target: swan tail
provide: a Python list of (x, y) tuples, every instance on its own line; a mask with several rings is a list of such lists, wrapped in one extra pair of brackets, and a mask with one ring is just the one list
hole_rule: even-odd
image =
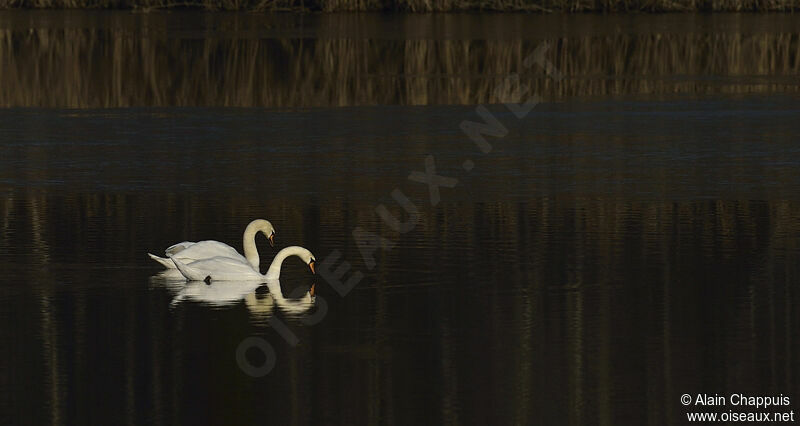
[(171, 256), (170, 257), (178, 270), (187, 280), (194, 281), (210, 281), (210, 276), (199, 271), (183, 263), (179, 260)]
[(175, 269), (176, 267), (172, 260), (168, 258), (164, 258), (156, 256), (150, 253), (147, 253), (149, 257), (163, 266), (168, 269)]

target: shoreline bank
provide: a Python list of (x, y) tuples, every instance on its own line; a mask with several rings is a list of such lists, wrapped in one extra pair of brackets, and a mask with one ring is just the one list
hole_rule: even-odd
[(341, 12), (426, 13), (490, 12), (495, 13), (682, 13), (710, 13), (714, 12), (765, 13), (800, 11), (800, 0), (507, 0), (446, 0), (440, 1), (418, 0), (207, 0), (0, 0), (0, 10), (29, 9), (53, 9), (57, 10), (80, 9), (136, 10), (141, 11), (187, 9), (214, 11), (242, 11), (272, 13), (287, 12), (324, 13)]

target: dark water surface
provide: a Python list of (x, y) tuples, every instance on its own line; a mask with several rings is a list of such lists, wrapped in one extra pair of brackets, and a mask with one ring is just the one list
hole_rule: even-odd
[[(549, 17), (567, 42), (555, 46), (550, 57), (567, 77), (558, 84), (542, 75), (530, 77), (550, 98), (521, 120), (500, 104), (487, 107), (509, 131), (505, 137), (486, 137), (494, 149), (485, 155), (458, 128), (463, 120), (479, 121), (474, 105), (489, 100), (493, 82), (514, 71), (539, 41), (485, 28), (526, 27), (522, 17), (465, 17), (448, 25), (482, 28), (472, 40), (425, 30), (425, 25), (391, 17), (285, 18), (287, 29), (266, 18), (196, 15), (0, 15), (0, 88), (0, 201), (0, 422), (4, 424), (686, 424), (681, 394), (789, 395), (792, 404), (772, 411), (800, 410), (800, 241), (800, 100), (797, 96), (798, 17), (686, 17), (682, 27), (619, 23), (628, 18)], [(277, 227), (277, 247), (295, 244), (311, 248), (320, 263), (335, 258), (364, 276), (343, 298), (322, 275), (313, 278), (299, 261), (287, 262), (281, 281), (286, 294), (317, 284), (317, 306), (304, 314), (280, 306), (262, 286), (225, 305), (216, 300), (225, 287), (188, 287), (151, 278), (160, 268), (145, 256), (182, 240), (218, 239), (241, 249), (241, 231), (253, 218), (267, 218)], [(391, 54), (413, 42), (437, 52), (433, 74), (384, 81), (373, 73), (331, 74), (333, 65), (314, 56), (348, 51), (347, 43), (368, 47), (373, 63), (408, 70), (412, 59)], [(235, 356), (244, 338), (262, 337), (275, 352), (275, 367), (264, 377), (250, 377), (240, 367)], [(606, 33), (633, 46), (650, 43), (675, 52), (718, 52), (722, 45), (741, 56), (676, 69), (678, 58), (651, 59), (659, 52), (637, 47), (622, 54)], [(398, 233), (375, 213), (381, 203), (404, 222), (408, 215), (390, 195), (397, 188), (417, 207), (418, 220), (411, 231)], [(407, 179), (411, 171), (423, 171), (431, 154), (438, 174), (458, 179), (456, 187), (440, 187), (441, 201), (432, 206), (427, 186)], [(282, 68), (294, 70), (285, 80), (267, 78), (237, 92), (244, 77), (219, 80), (221, 91), (205, 91), (221, 74)], [(125, 63), (168, 57), (191, 64), (216, 64), (211, 74), (183, 73), (175, 61), (152, 62), (152, 77)], [(370, 268), (352, 234), (356, 227), (385, 239)], [(566, 65), (581, 58), (579, 50), (591, 55), (582, 61), (643, 73), (589, 72)], [(460, 48), (485, 47), (473, 60), (439, 50), (455, 38)], [(231, 62), (210, 57), (250, 43), (257, 45)], [(97, 53), (111, 48), (125, 59), (111, 76), (105, 73), (112, 59)], [(164, 21), (191, 22), (189, 30), (158, 31)], [(275, 251), (259, 236), (261, 258), (271, 259)], [(85, 36), (82, 42), (63, 29), (77, 26)], [(250, 350), (246, 360), (257, 365), (265, 356)], [(518, 55), (498, 60), (509, 43)], [(203, 16), (200, 24), (178, 18)], [(251, 30), (259, 21), (269, 32)], [(59, 48), (72, 45), (74, 58)]]

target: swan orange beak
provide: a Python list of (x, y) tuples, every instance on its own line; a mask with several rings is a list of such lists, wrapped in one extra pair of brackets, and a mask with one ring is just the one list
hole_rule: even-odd
[(313, 297), (315, 296), (315, 283), (313, 283), (309, 291), (310, 296)]
[(315, 275), (315, 270), (314, 263), (313, 261), (308, 264), (310, 269), (313, 275), (314, 273)]
[(274, 247), (274, 233), (272, 233), (268, 238), (269, 242), (271, 247)]

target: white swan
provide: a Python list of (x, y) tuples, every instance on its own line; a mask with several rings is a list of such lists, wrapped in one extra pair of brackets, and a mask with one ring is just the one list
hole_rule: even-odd
[(256, 219), (249, 223), (243, 234), (243, 240), (244, 258), (232, 247), (222, 242), (211, 240), (196, 242), (182, 242), (168, 247), (165, 251), (167, 259), (148, 253), (149, 257), (169, 269), (176, 269), (175, 263), (170, 258), (179, 260), (184, 263), (190, 263), (195, 261), (217, 257), (227, 257), (245, 261), (258, 271), (260, 259), (255, 242), (255, 238), (258, 232), (262, 232), (269, 240), (270, 245), (274, 247), (274, 241), (275, 229), (269, 221), (261, 219)]
[(282, 264), (285, 259), (291, 256), (300, 257), (309, 267), (313, 274), (315, 258), (309, 250), (298, 246), (291, 246), (278, 251), (266, 274), (262, 274), (246, 260), (232, 257), (218, 256), (207, 259), (198, 260), (187, 264), (174, 256), (169, 255), (180, 273), (189, 281), (205, 281), (209, 283), (213, 281), (242, 281), (275, 280), (279, 278)]

